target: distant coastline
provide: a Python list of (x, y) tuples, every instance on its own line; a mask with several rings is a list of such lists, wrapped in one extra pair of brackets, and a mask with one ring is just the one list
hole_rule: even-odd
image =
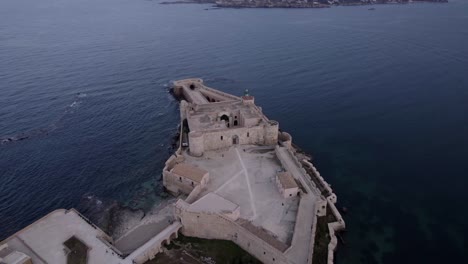
[(348, 6), (365, 5), (388, 4), (403, 4), (423, 2), (440, 3), (447, 3), (449, 0), (335, 0), (331, 1), (323, 0), (314, 1), (310, 0), (178, 0), (174, 1), (164, 1), (159, 4), (191, 4), (195, 3), (204, 4), (213, 4), (215, 8), (326, 8), (334, 6)]

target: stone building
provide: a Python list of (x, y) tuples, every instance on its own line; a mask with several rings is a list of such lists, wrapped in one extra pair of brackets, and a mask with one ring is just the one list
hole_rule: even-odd
[(164, 177), (166, 178), (166, 182), (172, 184), (167, 184), (166, 187), (169, 190), (174, 193), (180, 193), (189, 194), (196, 186), (204, 187), (207, 183), (209, 179), (209, 174), (207, 171), (189, 164), (183, 163), (177, 163), (169, 172), (165, 172)]
[(263, 114), (261, 109), (254, 104), (254, 97), (249, 95), (247, 90), (244, 96), (239, 97), (224, 93), (210, 88), (203, 85), (202, 81), (198, 79), (189, 79), (176, 82), (174, 88), (174, 93), (179, 96), (183, 96), (186, 101), (182, 101), (180, 110), (184, 125), (183, 132), (188, 134), (188, 144), (191, 155), (196, 156), (202, 156), (205, 151), (221, 149), (229, 147), (233, 145), (275, 145), (278, 140), (278, 131), (279, 127), (277, 122), (269, 119)]
[(292, 175), (288, 172), (281, 172), (276, 175), (276, 183), (278, 188), (280, 192), (283, 196), (284, 198), (293, 197), (298, 195), (299, 189), (297, 184)]

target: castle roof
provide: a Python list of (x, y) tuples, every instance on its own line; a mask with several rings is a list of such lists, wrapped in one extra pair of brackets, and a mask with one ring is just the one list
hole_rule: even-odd
[(196, 182), (200, 183), (205, 175), (209, 173), (208, 172), (195, 166), (188, 164), (184, 163), (180, 163), (176, 165), (175, 165), (171, 172), (178, 175), (189, 179), (195, 182)]
[(286, 172), (280, 172), (282, 173), (278, 173), (277, 176), (280, 182), (284, 189), (294, 188), (299, 187), (291, 174), (292, 173)]

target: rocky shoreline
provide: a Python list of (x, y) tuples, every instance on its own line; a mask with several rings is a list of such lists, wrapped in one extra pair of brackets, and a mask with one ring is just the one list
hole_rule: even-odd
[(386, 4), (404, 4), (421, 2), (442, 3), (447, 3), (449, 0), (361, 0), (363, 1), (355, 0), (335, 0), (331, 1), (323, 0), (314, 1), (308, 0), (184, 0), (180, 1), (164, 1), (159, 4), (191, 4), (195, 3), (204, 4), (212, 4), (218, 8), (326, 8), (334, 6), (350, 6), (363, 5)]

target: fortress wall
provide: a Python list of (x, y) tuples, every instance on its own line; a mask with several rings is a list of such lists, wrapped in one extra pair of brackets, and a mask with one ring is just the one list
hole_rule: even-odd
[(245, 127), (252, 127), (259, 126), (257, 125), (261, 122), (261, 118), (256, 117), (252, 117), (246, 118), (246, 117), (241, 115), (241, 125)]
[(174, 193), (178, 193), (179, 191), (172, 183), (173, 179), (171, 177), (172, 173), (170, 173), (170, 171), (178, 162), (179, 158), (175, 155), (171, 155), (167, 161), (165, 162), (165, 166), (163, 169), (163, 184), (169, 191)]
[[(303, 160), (304, 164), (312, 169), (315, 175), (330, 194), (326, 199), (327, 206), (331, 211), (336, 220), (336, 222), (328, 223), (328, 227), (330, 238), (330, 242), (328, 246), (328, 257), (327, 264), (334, 264), (334, 252), (338, 244), (337, 238), (335, 232), (345, 229), (345, 223), (335, 204), (337, 201), (337, 196), (332, 191), (330, 186), (324, 179), (320, 174), (313, 164), (306, 160)], [(319, 206), (318, 215), (324, 215), (326, 214), (322, 207), (324, 202), (319, 199), (318, 200), (317, 206)], [(298, 160), (293, 153), (291, 149), (288, 149), (289, 154), (292, 155), (293, 159), (297, 166), (300, 166), (301, 169), (304, 170), (301, 164)], [(315, 187), (316, 186), (308, 176), (305, 180), (310, 183)], [(277, 146), (276, 150), (278, 157), (280, 157), (279, 152)], [(308, 175), (307, 172), (304, 171), (304, 175)], [(318, 191), (318, 189), (314, 187), (314, 190)]]
[(285, 132), (279, 132), (278, 136), (278, 140), (281, 141), (282, 145), (290, 150), (292, 149), (292, 137), (289, 133)]
[(268, 125), (265, 126), (265, 133), (264, 137), (265, 141), (264, 145), (273, 145), (277, 144), (278, 140), (279, 126), (278, 122), (274, 121), (268, 121)]
[(192, 95), (192, 93), (188, 92), (187, 89), (188, 88), (182, 87), (180, 91), (181, 91), (181, 94), (186, 101), (190, 102), (194, 102), (196, 101), (195, 99)]
[[(317, 230), (317, 220), (318, 218), (316, 214), (314, 217), (313, 223), (312, 227), (313, 226), (311, 234), (311, 250), (309, 250), (309, 254), (308, 259), (309, 260), (307, 264), (314, 264), (312, 263), (313, 259), (313, 255), (315, 250), (315, 238)], [(331, 262), (330, 264), (332, 264)]]
[[(213, 150), (225, 148), (229, 147), (233, 145), (233, 137), (238, 136), (238, 145), (265, 145), (265, 133), (263, 127), (257, 126), (259, 127), (244, 128), (246, 127), (232, 128), (228, 129), (209, 132), (204, 132), (203, 135), (204, 140), (203, 143), (205, 151), (209, 150)], [(220, 139), (222, 135), (223, 139)], [(192, 148), (191, 144), (189, 148)]]
[(179, 229), (181, 228), (181, 224), (178, 222), (174, 222), (144, 244), (138, 248), (125, 258), (125, 262), (123, 263), (143, 264), (150, 260), (154, 259), (157, 254), (162, 251), (162, 247), (164, 243), (169, 243), (172, 238), (177, 238)]
[[(303, 163), (310, 168), (311, 168), (314, 173), (316, 177), (329, 193), (333, 193), (333, 191), (330, 186), (324, 179), (320, 174), (313, 164), (310, 162), (306, 160), (303, 160)], [(336, 199), (336, 196), (335, 197)], [(335, 201), (336, 203), (336, 200)]]
[(216, 93), (209, 89), (199, 89), (200, 93), (206, 97), (210, 97), (208, 98), (213, 99), (217, 102), (221, 102), (226, 101), (236, 100), (235, 98), (229, 97), (225, 95), (218, 93)]
[(163, 173), (163, 182), (166, 189), (175, 194), (183, 193), (189, 195), (198, 184), (192, 181), (173, 173), (169, 171), (164, 170)]
[(330, 242), (328, 246), (328, 258), (327, 263), (329, 264), (333, 264), (334, 262), (334, 253), (337, 247), (338, 243), (337, 237), (336, 236), (336, 232), (345, 229), (345, 223), (337, 209), (334, 203), (327, 201), (330, 209), (331, 209), (333, 214), (337, 220), (336, 222), (328, 223), (328, 227), (330, 238)]
[[(295, 167), (297, 167), (300, 173), (305, 176), (309, 176), (305, 170), (302, 166), (302, 165), (297, 158), (290, 149), (283, 147), (276, 146), (275, 148), (275, 152), (282, 165), (286, 170), (291, 171), (290, 163), (289, 165), (287, 162), (287, 157), (283, 156), (285, 155), (289, 155), (294, 163)], [(301, 183), (303, 183), (303, 185), (307, 185), (312, 192), (318, 197), (322, 196), (320, 192), (317, 188), (315, 184), (310, 178), (311, 177), (301, 177), (302, 179)], [(284, 149), (285, 151), (281, 151), (281, 149)]]
[(196, 201), (198, 197), (203, 189), (202, 185), (197, 185), (188, 196), (184, 201), (190, 204)]
[(181, 231), (183, 235), (207, 239), (219, 239), (232, 241), (264, 263), (277, 263), (284, 264), (288, 263), (287, 259), (281, 252), (258, 237), (252, 234), (238, 224), (218, 214), (196, 213), (189, 212), (183, 209), (176, 209), (176, 214), (181, 220), (183, 227)]
[(200, 132), (195, 132), (193, 131), (188, 134), (190, 154), (194, 156), (198, 157), (202, 156), (205, 150), (205, 145), (204, 134)]
[(265, 115), (263, 113), (262, 108), (254, 104), (253, 106), (253, 110), (258, 113), (258, 114), (264, 118), (264, 120), (269, 121), (269, 118)]
[(237, 101), (241, 100), (241, 98), (224, 92), (208, 87), (204, 85), (203, 84), (202, 89), (212, 92), (210, 93), (212, 93), (220, 95), (220, 96), (228, 98), (232, 100), (237, 100)]
[(183, 86), (179, 85), (173, 85), (173, 93), (178, 97), (182, 96), (183, 94)]
[(186, 113), (189, 106), (189, 103), (187, 101), (183, 100), (182, 99), (179, 105), (180, 114), (180, 118), (181, 122), (185, 119), (187, 118), (187, 114)]

